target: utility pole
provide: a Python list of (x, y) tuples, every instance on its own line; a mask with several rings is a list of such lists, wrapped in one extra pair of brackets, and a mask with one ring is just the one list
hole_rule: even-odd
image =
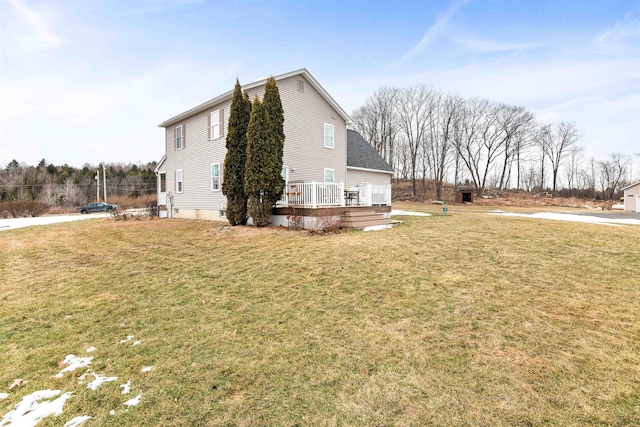
[(106, 172), (105, 165), (103, 162), (102, 166), (103, 170), (103, 189), (104, 195), (103, 199), (104, 203), (107, 203), (106, 188)]
[(98, 169), (95, 177), (96, 181), (96, 202), (99, 202), (99, 187), (100, 183), (99, 178), (99, 171)]

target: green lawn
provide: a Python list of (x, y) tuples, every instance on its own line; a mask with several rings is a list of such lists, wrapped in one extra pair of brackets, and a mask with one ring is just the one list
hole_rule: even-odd
[[(175, 220), (120, 222), (96, 220), (0, 232), (0, 392), (18, 377), (28, 381), (0, 402), (0, 417), (33, 390), (52, 389), (73, 392), (61, 416), (44, 419), (39, 426), (60, 426), (77, 415), (93, 416), (86, 426), (239, 426), (534, 425), (634, 425), (640, 421), (640, 227), (595, 225), (492, 216), (483, 212), (452, 212), (450, 216), (406, 217), (404, 223), (390, 230), (317, 236), (282, 229), (224, 228), (217, 222)], [(93, 391), (77, 381), (84, 368), (56, 379), (60, 361), (69, 353), (95, 357), (90, 367), (94, 372), (120, 378)], [(122, 403), (142, 393), (141, 404), (126, 411)], [(131, 379), (131, 393), (123, 396), (120, 386)], [(141, 345), (119, 342), (132, 334)], [(142, 366), (153, 366), (152, 372), (140, 373)], [(98, 348), (93, 354), (84, 353), (90, 345)]]

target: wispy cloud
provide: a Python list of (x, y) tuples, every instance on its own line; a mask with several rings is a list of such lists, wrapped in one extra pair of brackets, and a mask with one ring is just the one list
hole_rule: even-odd
[(179, 7), (187, 7), (201, 3), (206, 0), (144, 0), (144, 2), (139, 6), (130, 10), (129, 13), (134, 14), (143, 14), (159, 12), (168, 9)]
[(507, 42), (496, 40), (485, 40), (457, 34), (452, 36), (453, 42), (468, 50), (476, 52), (485, 53), (496, 52), (521, 51), (531, 49), (537, 49), (547, 47), (548, 45), (544, 43)]
[(24, 0), (3, 0), (7, 3), (12, 6), (20, 20), (25, 24), (28, 31), (26, 34), (18, 32), (13, 34), (8, 34), (11, 38), (17, 40), (24, 46), (34, 48), (55, 48), (63, 45), (65, 41), (64, 37), (57, 34), (50, 29), (44, 14), (40, 13), (33, 8), (27, 6)]
[(469, 0), (458, 0), (452, 4), (446, 12), (436, 20), (436, 21), (426, 32), (420, 41), (401, 57), (390, 64), (387, 68), (393, 68), (407, 62), (429, 46), (441, 36), (443, 32), (445, 32), (453, 15), (465, 4), (469, 2)]
[(613, 53), (619, 53), (629, 49), (634, 49), (640, 53), (640, 10), (628, 13), (623, 20), (619, 21), (612, 27), (607, 29), (601, 33), (595, 38), (594, 43), (596, 47), (603, 51)]

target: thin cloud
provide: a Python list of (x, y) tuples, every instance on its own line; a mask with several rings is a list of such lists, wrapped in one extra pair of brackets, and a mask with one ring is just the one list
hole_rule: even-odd
[(619, 21), (612, 27), (604, 31), (595, 38), (594, 43), (596, 47), (604, 51), (614, 53), (618, 53), (628, 49), (634, 49), (638, 50), (638, 46), (640, 46), (640, 11), (633, 13), (628, 13), (623, 20)]
[(143, 14), (154, 13), (173, 8), (178, 7), (187, 7), (201, 3), (206, 0), (144, 0), (143, 6), (132, 9), (128, 12), (131, 14)]
[(537, 49), (546, 47), (549, 45), (542, 43), (517, 43), (492, 40), (484, 40), (461, 35), (453, 35), (453, 41), (457, 44), (468, 50), (481, 53), (516, 51), (520, 51), (532, 49)]
[(46, 21), (43, 15), (39, 13), (34, 9), (27, 6), (23, 0), (3, 0), (12, 6), (22, 20), (29, 28), (33, 32), (28, 36), (12, 35), (12, 38), (19, 40), (24, 44), (31, 47), (42, 48), (53, 48), (60, 47), (66, 40), (49, 29)]
[(442, 33), (446, 30), (451, 19), (457, 10), (470, 1), (468, 0), (459, 0), (452, 4), (446, 12), (436, 20), (436, 21), (426, 32), (420, 41), (400, 58), (389, 65), (387, 68), (393, 68), (406, 62), (425, 49), (441, 36)]

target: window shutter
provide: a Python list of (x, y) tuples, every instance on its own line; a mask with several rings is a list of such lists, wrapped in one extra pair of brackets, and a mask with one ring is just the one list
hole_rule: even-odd
[(183, 149), (186, 148), (186, 124), (183, 124), (182, 127), (182, 147)]
[(219, 136), (222, 137), (224, 136), (224, 111), (221, 107), (219, 114)]
[(177, 171), (174, 171), (174, 194), (178, 193), (177, 192)]
[(173, 145), (175, 151), (177, 148), (177, 127), (174, 127)]
[(207, 115), (207, 120), (208, 136), (208, 140), (210, 140), (212, 139), (211, 128), (211, 112), (208, 112)]

